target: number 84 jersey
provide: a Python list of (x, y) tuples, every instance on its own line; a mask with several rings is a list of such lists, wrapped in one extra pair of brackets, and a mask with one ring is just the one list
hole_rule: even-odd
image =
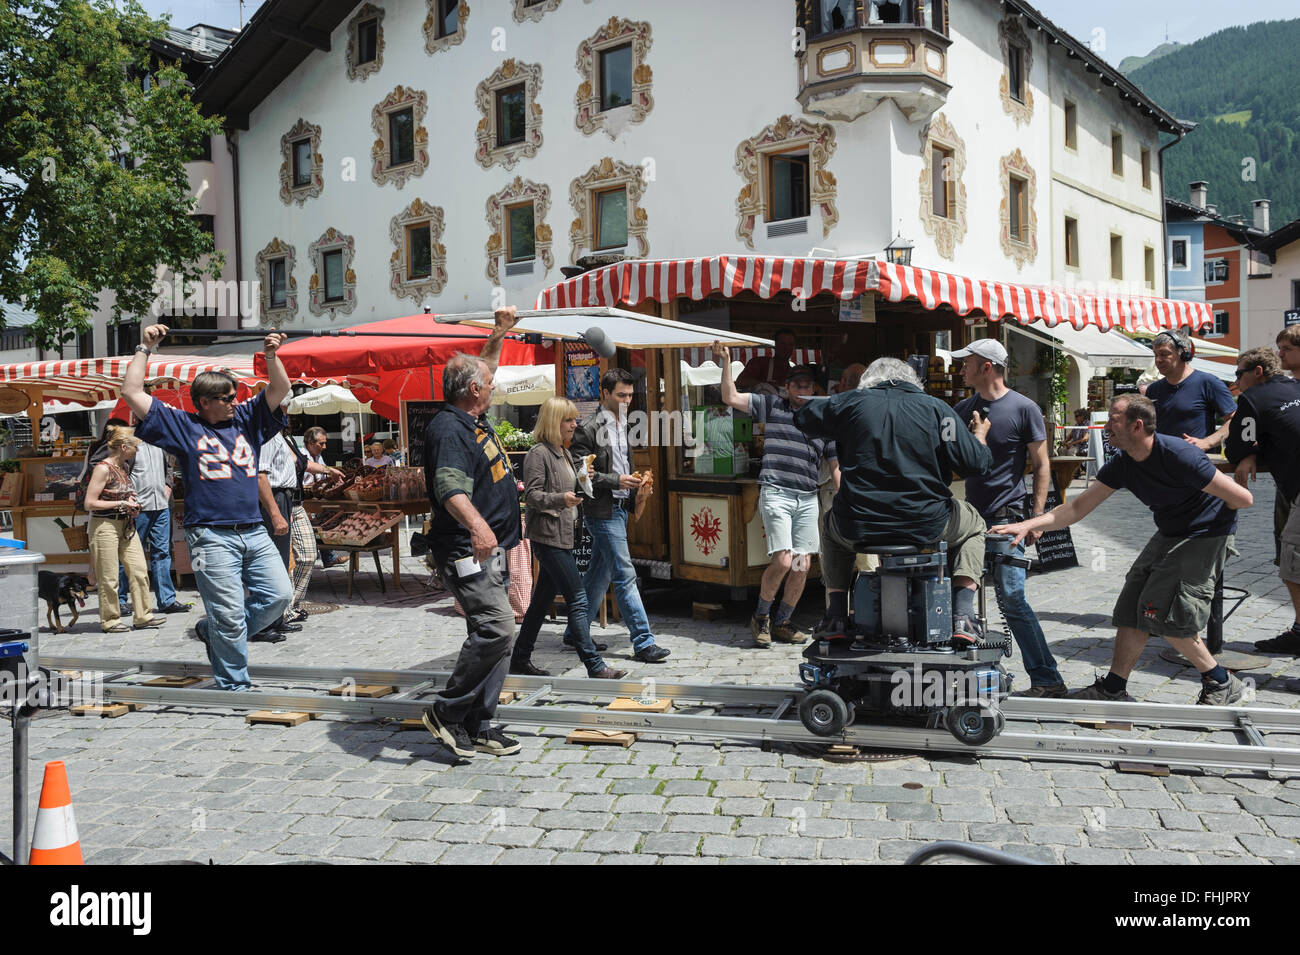
[(148, 413), (137, 428), (137, 437), (176, 456), (185, 486), (185, 525), (230, 525), (261, 522), (257, 488), (258, 456), (261, 446), (288, 424), (283, 414), (269, 408), (263, 391), (251, 400), (235, 406), (233, 419), (213, 425), (195, 414), (179, 411), (154, 398)]

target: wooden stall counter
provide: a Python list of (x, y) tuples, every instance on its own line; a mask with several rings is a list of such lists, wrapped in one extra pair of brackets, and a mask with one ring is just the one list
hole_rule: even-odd
[[(387, 592), (378, 552), (387, 549), (391, 551), (393, 587), (400, 588), (400, 517), (426, 514), (429, 510), (428, 500), (363, 502), (310, 499), (303, 502), (304, 509), (311, 518), (320, 548), (348, 554), (348, 598), (353, 596), (355, 574), (358, 568), (359, 554), (372, 553), (382, 592)], [(377, 534), (373, 539), (363, 542), (343, 542), (323, 535), (319, 526), (322, 512), (358, 513), (379, 511), (392, 516), (391, 525)]]

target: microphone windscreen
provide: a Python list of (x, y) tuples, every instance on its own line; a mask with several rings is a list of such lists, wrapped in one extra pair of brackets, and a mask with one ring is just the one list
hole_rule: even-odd
[(616, 346), (601, 328), (592, 326), (583, 335), (584, 339), (601, 358), (612, 358), (616, 353)]

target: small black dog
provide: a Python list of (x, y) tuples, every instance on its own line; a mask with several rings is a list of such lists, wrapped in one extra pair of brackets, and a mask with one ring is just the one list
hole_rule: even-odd
[(87, 577), (80, 574), (66, 574), (49, 571), (39, 571), (38, 576), (38, 594), (45, 602), (47, 609), (47, 621), (52, 632), (62, 633), (67, 632), (60, 619), (60, 607), (65, 604), (71, 609), (72, 616), (71, 624), (75, 624), (79, 616), (79, 607), (84, 607), (86, 598), (90, 585)]

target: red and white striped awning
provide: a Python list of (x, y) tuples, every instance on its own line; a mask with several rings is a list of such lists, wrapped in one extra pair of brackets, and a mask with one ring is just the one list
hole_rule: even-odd
[(880, 260), (797, 258), (733, 255), (674, 260), (626, 261), (586, 272), (542, 291), (537, 299), (536, 308), (608, 307), (634, 306), (649, 298), (664, 303), (680, 298), (701, 299), (716, 293), (730, 298), (746, 290), (767, 299), (781, 292), (792, 292), (802, 299), (825, 293), (847, 300), (873, 290), (886, 302), (913, 300), (930, 310), (946, 306), (963, 317), (977, 311), (994, 321), (1010, 318), (1024, 325), (1036, 321), (1051, 326), (1066, 322), (1079, 329), (1090, 325), (1106, 330), (1117, 328), (1130, 331), (1188, 326), (1194, 330), (1213, 321), (1213, 309), (1206, 303), (1119, 294), (1094, 294), (1065, 288), (1032, 286), (963, 277), (920, 267), (894, 265)]
[[(44, 401), (61, 400), (89, 406), (118, 397), (127, 366), (133, 356), (120, 356), (111, 358), (47, 361), (0, 365), (0, 385), (39, 389)], [(260, 380), (254, 373), (252, 356), (202, 356), (174, 354), (155, 356), (149, 359), (146, 371), (146, 381), (151, 384), (188, 385), (202, 372), (221, 369), (254, 386)], [(313, 379), (299, 379), (303, 383), (317, 385), (331, 383), (334, 379)]]

